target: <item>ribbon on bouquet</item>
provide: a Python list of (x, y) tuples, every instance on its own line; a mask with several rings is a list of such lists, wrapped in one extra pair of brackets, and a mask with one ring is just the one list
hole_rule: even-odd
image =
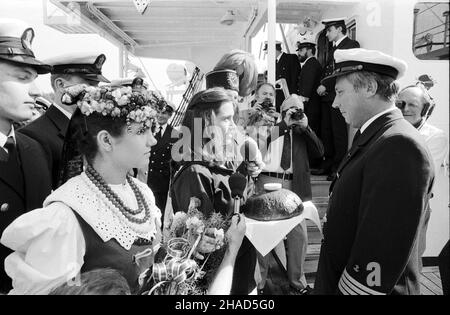
[(168, 241), (167, 255), (162, 263), (155, 263), (153, 266), (152, 276), (157, 284), (152, 287), (148, 294), (152, 294), (155, 290), (163, 284), (169, 282), (174, 283), (175, 286), (194, 277), (198, 267), (197, 263), (188, 256), (189, 252), (189, 242), (183, 238), (175, 238)]
[(185, 238), (179, 238), (174, 238), (169, 240), (167, 244), (167, 255), (166, 259), (185, 259), (189, 252), (190, 244)]
[(158, 263), (153, 266), (153, 276), (156, 282), (167, 281), (173, 281), (179, 284), (189, 279), (194, 275), (197, 268), (197, 264), (194, 260), (190, 259), (179, 260), (177, 259), (173, 259), (165, 263)]

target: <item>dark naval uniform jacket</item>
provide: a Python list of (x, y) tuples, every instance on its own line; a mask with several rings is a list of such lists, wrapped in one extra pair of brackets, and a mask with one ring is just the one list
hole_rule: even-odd
[(178, 141), (178, 132), (174, 132), (174, 129), (169, 125), (167, 125), (164, 133), (158, 141), (152, 148), (150, 152), (150, 159), (148, 167), (147, 184), (154, 193), (156, 206), (164, 213), (166, 205), (171, 175), (172, 157), (172, 147), (175, 142)]
[(20, 129), (19, 132), (28, 136), (39, 142), (45, 150), (47, 159), (51, 169), (52, 179), (52, 188), (56, 190), (59, 177), (59, 170), (61, 162), (64, 140), (69, 123), (70, 120), (55, 106), (50, 106), (48, 110), (40, 117), (28, 125)]
[(314, 290), (316, 294), (347, 294), (351, 295), (406, 294), (420, 294), (420, 272), (418, 266), (419, 257), (417, 237), (423, 222), (424, 213), (427, 208), (434, 178), (434, 169), (431, 156), (418, 131), (403, 118), (401, 112), (396, 109), (377, 118), (354, 142), (352, 147), (338, 168), (337, 179), (332, 183), (323, 240)]
[(171, 159), (171, 152), (173, 144), (178, 140), (178, 137), (175, 133), (172, 138), (173, 128), (168, 124), (161, 138), (151, 149), (148, 171), (147, 184), (154, 193), (156, 199), (158, 194), (164, 194), (164, 200), (169, 189)]
[(304, 63), (301, 69), (299, 79), (299, 95), (309, 98), (308, 102), (304, 103), (305, 108), (305, 112), (308, 118), (309, 123), (314, 131), (319, 131), (320, 122), (320, 106), (321, 102), (320, 97), (317, 93), (317, 89), (320, 84), (322, 73), (322, 68), (319, 62), (315, 57), (311, 57)]
[[(301, 68), (299, 60), (297, 54), (292, 54), (282, 53), (279, 60), (276, 64), (276, 81), (283, 78), (286, 80), (290, 95), (291, 94), (298, 94), (298, 82)], [(276, 97), (276, 107), (278, 111), (283, 102), (285, 98), (283, 93), (281, 90), (277, 90)]]
[[(44, 152), (40, 145), (34, 140), (25, 135), (15, 132), (16, 148), (19, 156), (20, 166), (20, 170), (15, 169), (8, 161), (0, 161), (0, 235), (3, 233), (4, 229), (18, 217), (26, 212), (37, 208), (41, 208), (45, 199), (51, 192), (51, 179), (49, 166), (45, 158)], [(4, 260), (13, 251), (0, 244), (0, 292), (5, 292), (11, 289), (11, 280), (6, 274), (4, 268)], [(19, 171), (23, 176), (23, 181), (20, 180)]]
[[(347, 49), (360, 48), (359, 42), (351, 39), (346, 36), (337, 46), (332, 48), (329, 55), (326, 65), (323, 71), (322, 79), (329, 76), (333, 74), (335, 66), (334, 52), (339, 49)], [(327, 94), (321, 98), (326, 101), (334, 101), (335, 95), (335, 80), (328, 80), (324, 85), (326, 88)]]

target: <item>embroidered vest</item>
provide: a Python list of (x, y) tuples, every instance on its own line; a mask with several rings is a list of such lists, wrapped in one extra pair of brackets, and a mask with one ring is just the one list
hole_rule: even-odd
[(86, 246), (86, 252), (84, 258), (84, 263), (80, 272), (85, 272), (96, 269), (105, 268), (115, 269), (126, 279), (130, 287), (132, 293), (137, 292), (140, 287), (138, 279), (140, 275), (152, 266), (155, 254), (151, 253), (152, 245), (139, 245), (133, 244), (129, 251), (122, 247), (114, 238), (106, 242), (104, 242), (86, 221), (75, 211), (73, 211), (79, 223), (82, 230)]

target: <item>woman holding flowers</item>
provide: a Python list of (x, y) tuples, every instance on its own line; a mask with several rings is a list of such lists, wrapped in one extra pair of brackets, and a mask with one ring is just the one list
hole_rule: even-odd
[[(235, 112), (235, 106), (232, 95), (223, 88), (212, 88), (195, 94), (188, 106), (181, 131), (182, 135), (182, 141), (189, 146), (183, 146), (180, 159), (182, 165), (174, 177), (170, 191), (172, 206), (175, 214), (180, 211), (187, 211), (192, 196), (200, 200), (198, 210), (207, 217), (214, 213), (219, 213), (226, 218), (233, 213), (233, 203), (228, 180), (235, 170), (230, 160), (230, 151), (232, 157), (236, 147), (236, 126), (233, 119)], [(233, 283), (231, 294), (249, 294), (255, 289), (254, 272), (256, 261), (256, 250), (246, 237), (244, 239), (237, 255), (233, 278)], [(210, 245), (211, 249), (204, 248), (206, 253), (212, 251), (215, 243), (215, 235), (211, 235), (209, 243), (205, 241), (205, 245)]]

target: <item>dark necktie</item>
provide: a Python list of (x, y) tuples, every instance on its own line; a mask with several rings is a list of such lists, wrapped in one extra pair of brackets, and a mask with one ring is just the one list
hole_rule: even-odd
[(290, 131), (284, 135), (282, 154), (280, 163), (280, 167), (285, 171), (290, 168), (291, 164), (291, 138)]
[(5, 162), (7, 162), (11, 156), (15, 156), (15, 145), (13, 137), (9, 136), (11, 137), (8, 137), (6, 142), (4, 146), (4, 148), (0, 148), (0, 161)]
[(358, 130), (355, 134), (352, 142), (352, 146), (356, 143), (357, 139), (361, 136), (361, 132), (359, 128)]
[[(14, 179), (15, 182), (14, 185), (16, 187), (23, 193), (24, 189), (24, 181), (22, 169), (21, 169), (19, 157), (14, 139), (10, 136), (5, 144), (4, 148), (8, 150), (7, 157), (6, 161), (6, 168), (11, 174), (15, 174)], [(1, 150), (6, 153), (6, 150), (0, 149)]]
[(0, 148), (0, 162), (6, 162), (8, 159), (8, 154), (4, 148)]
[(162, 136), (162, 127), (160, 126), (158, 131), (155, 135), (155, 139), (158, 141), (160, 141)]

